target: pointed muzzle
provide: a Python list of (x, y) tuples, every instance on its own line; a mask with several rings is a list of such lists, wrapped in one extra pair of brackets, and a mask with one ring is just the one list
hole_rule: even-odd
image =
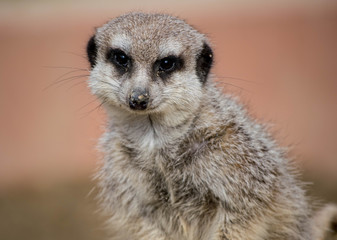
[(129, 105), (131, 109), (138, 110), (144, 110), (147, 108), (149, 100), (149, 94), (147, 90), (143, 89), (136, 89), (132, 91), (130, 96), (129, 99)]

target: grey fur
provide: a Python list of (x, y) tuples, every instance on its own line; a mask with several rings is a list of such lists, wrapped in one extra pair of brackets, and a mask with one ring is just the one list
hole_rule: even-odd
[[(274, 239), (305, 240), (312, 239), (310, 212), (302, 185), (296, 178), (296, 175), (283, 150), (279, 148), (263, 127), (250, 118), (242, 106), (221, 92), (208, 76), (207, 67), (211, 66), (211, 59), (198, 62), (203, 48), (210, 45), (205, 36), (180, 19), (168, 15), (156, 14), (131, 13), (114, 19), (98, 29), (88, 48), (89, 59), (92, 67), (89, 85), (93, 93), (101, 99), (108, 115), (107, 131), (102, 138), (100, 145), (104, 154), (104, 164), (98, 175), (102, 206), (109, 215), (109, 227), (112, 231), (111, 240), (233, 240), (242, 239), (251, 240)], [(184, 61), (183, 67), (163, 79), (154, 67), (155, 62), (169, 55), (179, 55)], [(119, 48), (132, 58), (132, 67), (122, 72), (106, 59), (106, 53), (111, 48)], [(147, 89), (150, 96), (149, 105), (146, 110), (131, 110), (128, 104), (128, 98), (135, 87)], [(208, 58), (212, 58), (212, 54), (208, 52)]]

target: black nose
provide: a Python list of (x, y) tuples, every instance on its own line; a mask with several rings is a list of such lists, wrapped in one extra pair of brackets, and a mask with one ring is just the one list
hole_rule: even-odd
[(149, 100), (149, 93), (145, 90), (137, 89), (133, 91), (132, 92), (129, 98), (129, 105), (131, 109), (140, 110), (144, 110), (147, 108)]

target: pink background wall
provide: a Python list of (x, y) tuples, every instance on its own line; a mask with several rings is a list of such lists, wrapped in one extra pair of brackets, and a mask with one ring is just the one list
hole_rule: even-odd
[[(332, 0), (310, 1), (279, 1), (273, 4), (269, 1), (171, 1), (164, 4), (156, 1), (85, 1), (81, 2), (33, 1), (29, 3), (18, 1), (0, 1), (0, 191), (13, 188), (30, 187), (47, 187), (51, 184), (79, 179), (87, 179), (94, 171), (98, 159), (95, 144), (104, 126), (104, 110), (95, 108), (99, 105), (86, 87), (87, 71), (70, 72), (75, 68), (88, 69), (85, 52), (86, 43), (95, 28), (111, 18), (131, 10), (159, 11), (172, 13), (183, 18), (209, 36), (214, 46), (216, 61), (214, 71), (216, 78), (226, 90), (239, 97), (248, 106), (251, 113), (263, 122), (272, 123), (272, 131), (283, 146), (291, 145), (306, 173), (314, 174), (333, 183), (337, 182), (337, 2)], [(71, 80), (51, 85), (58, 80), (74, 76), (83, 76)]]

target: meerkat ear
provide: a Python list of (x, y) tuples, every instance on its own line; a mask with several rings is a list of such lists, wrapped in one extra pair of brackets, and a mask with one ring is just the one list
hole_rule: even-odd
[(204, 43), (202, 51), (198, 54), (197, 58), (196, 69), (197, 74), (201, 82), (204, 83), (206, 82), (209, 72), (212, 66), (213, 60), (213, 54), (212, 50), (209, 46), (208, 44)]
[(93, 35), (88, 42), (86, 50), (87, 50), (87, 56), (92, 70), (96, 63), (97, 51), (97, 46), (95, 40), (95, 35)]

